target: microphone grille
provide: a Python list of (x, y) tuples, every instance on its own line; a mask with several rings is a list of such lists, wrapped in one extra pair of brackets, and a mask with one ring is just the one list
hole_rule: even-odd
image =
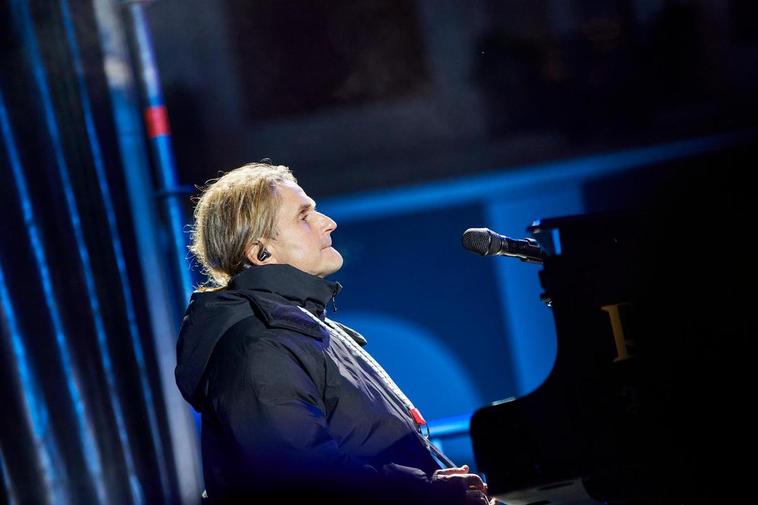
[(462, 234), (462, 246), (466, 249), (481, 255), (487, 255), (491, 239), (490, 234), (490, 230), (486, 228), (469, 228)]

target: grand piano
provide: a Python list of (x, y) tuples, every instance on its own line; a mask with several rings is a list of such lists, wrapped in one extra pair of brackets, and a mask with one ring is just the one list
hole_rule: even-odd
[[(744, 503), (733, 499), (748, 488), (749, 477), (732, 454), (748, 453), (748, 437), (755, 427), (747, 414), (750, 360), (746, 342), (751, 334), (743, 283), (754, 268), (740, 268), (732, 237), (711, 241), (695, 241), (697, 224), (671, 221), (671, 213), (644, 213), (573, 216), (535, 221), (527, 230), (545, 253), (539, 278), (543, 291), (541, 298), (552, 309), (558, 341), (555, 363), (544, 384), (525, 396), (493, 403), (476, 411), (471, 420), (471, 435), (477, 468), (486, 478), (492, 496), (510, 505), (693, 503)], [(723, 247), (724, 254), (714, 258), (705, 254), (706, 249)], [(739, 262), (753, 262), (749, 257), (741, 256)]]

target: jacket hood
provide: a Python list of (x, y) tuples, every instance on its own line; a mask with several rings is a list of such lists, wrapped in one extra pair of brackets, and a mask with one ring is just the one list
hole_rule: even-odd
[(327, 303), (341, 291), (341, 285), (301, 271), (289, 265), (251, 266), (231, 279), (228, 286), (222, 290), (193, 293), (183, 318), (177, 343), (177, 365), (175, 369), (175, 377), (177, 385), (184, 398), (198, 411), (203, 397), (202, 385), (204, 374), (217, 343), (230, 328), (244, 319), (255, 316), (267, 327), (277, 327), (291, 329), (318, 338), (323, 338), (322, 328), (294, 306), (302, 306), (323, 320)]

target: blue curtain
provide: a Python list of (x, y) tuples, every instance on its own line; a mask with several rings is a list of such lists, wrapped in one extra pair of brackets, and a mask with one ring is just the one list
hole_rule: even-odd
[(167, 427), (140, 268), (133, 245), (134, 234), (112, 120), (94, 16), (89, 2), (8, 0), (0, 4), (0, 245), (0, 385), (2, 397), (0, 464), (4, 489), (0, 503), (173, 503), (178, 495)]

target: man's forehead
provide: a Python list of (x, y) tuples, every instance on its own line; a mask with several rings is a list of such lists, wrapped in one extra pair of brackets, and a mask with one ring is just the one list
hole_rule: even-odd
[(292, 208), (292, 212), (298, 212), (304, 206), (315, 206), (315, 201), (307, 195), (303, 189), (298, 184), (288, 182), (278, 184), (280, 194), (282, 197), (282, 206), (286, 208)]

